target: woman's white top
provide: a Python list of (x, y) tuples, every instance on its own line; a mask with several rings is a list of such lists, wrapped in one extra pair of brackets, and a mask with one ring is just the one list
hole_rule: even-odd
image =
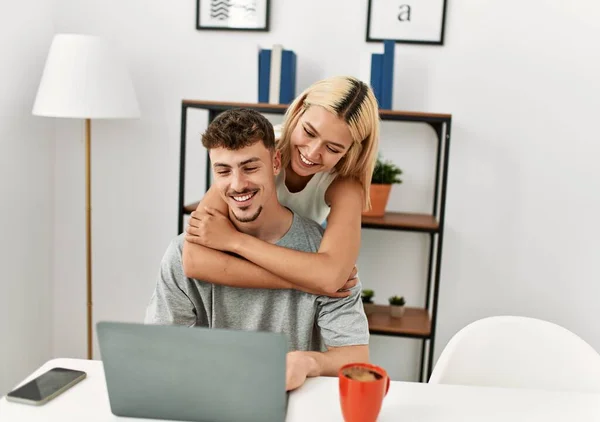
[(321, 224), (325, 221), (330, 211), (330, 207), (325, 203), (325, 194), (328, 188), (335, 178), (335, 175), (327, 172), (320, 172), (315, 174), (301, 191), (293, 193), (289, 191), (285, 183), (285, 170), (282, 170), (276, 178), (276, 183), (277, 195), (280, 203), (302, 216)]

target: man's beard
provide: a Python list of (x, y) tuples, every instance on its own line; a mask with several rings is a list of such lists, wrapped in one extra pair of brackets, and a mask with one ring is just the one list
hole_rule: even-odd
[(259, 205), (259, 207), (255, 214), (249, 217), (244, 217), (246, 218), (238, 217), (232, 210), (232, 213), (236, 220), (242, 223), (247, 223), (255, 221), (258, 218), (262, 211), (263, 207)]

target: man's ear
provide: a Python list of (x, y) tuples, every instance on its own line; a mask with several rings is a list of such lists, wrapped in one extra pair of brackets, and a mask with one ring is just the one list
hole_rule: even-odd
[(279, 149), (276, 149), (273, 155), (273, 163), (274, 175), (278, 175), (280, 173), (281, 169), (281, 153)]

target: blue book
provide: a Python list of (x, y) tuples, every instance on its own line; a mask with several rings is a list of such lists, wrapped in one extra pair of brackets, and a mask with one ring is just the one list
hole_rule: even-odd
[(391, 40), (384, 40), (384, 48), (382, 70), (382, 99), (381, 108), (384, 109), (391, 110), (393, 102), (393, 79), (394, 67), (395, 45), (395, 41)]
[(289, 104), (296, 98), (296, 54), (290, 50), (283, 50), (282, 55), (281, 71), (280, 94), (279, 104)]
[(380, 108), (382, 107), (382, 74), (383, 58), (383, 54), (372, 53), (371, 60), (370, 84), (377, 101)]
[(271, 56), (271, 50), (267, 49), (261, 49), (259, 52), (258, 87), (258, 103), (268, 103), (269, 101), (270, 70)]

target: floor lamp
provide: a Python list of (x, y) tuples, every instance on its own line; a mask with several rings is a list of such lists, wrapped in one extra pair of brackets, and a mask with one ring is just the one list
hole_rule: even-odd
[(105, 119), (136, 118), (140, 116), (139, 108), (131, 80), (126, 67), (120, 57), (114, 54), (107, 42), (96, 36), (73, 34), (56, 34), (52, 42), (33, 108), (33, 114), (39, 116), (85, 119), (85, 151), (86, 267), (87, 319), (87, 358), (91, 360), (93, 355), (92, 288), (92, 252), (91, 207), (91, 119)]

